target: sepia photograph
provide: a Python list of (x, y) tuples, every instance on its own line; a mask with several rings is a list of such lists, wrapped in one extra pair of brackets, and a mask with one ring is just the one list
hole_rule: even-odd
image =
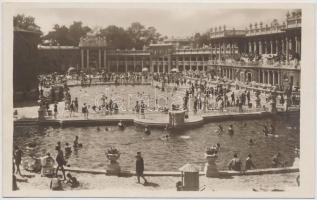
[(6, 10), (3, 20), (4, 33), (2, 94), (4, 99), (3, 118), (3, 148), (7, 154), (3, 159), (4, 167), (5, 193), (9, 196), (47, 197), (51, 196), (104, 197), (169, 197), (177, 196), (208, 197), (237, 197), (242, 193), (248, 197), (313, 197), (315, 170), (314, 120), (315, 102), (315, 28), (314, 5), (294, 4), (279, 4), (273, 5), (251, 4), (229, 5), (210, 3), (108, 3), (68, 3), (11, 2), (3, 5)]

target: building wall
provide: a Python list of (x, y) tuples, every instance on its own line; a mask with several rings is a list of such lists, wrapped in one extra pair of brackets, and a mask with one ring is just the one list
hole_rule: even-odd
[(14, 31), (13, 50), (13, 80), (14, 98), (14, 102), (17, 102), (21, 100), (25, 100), (29, 99), (32, 100), (37, 99), (38, 91), (38, 82), (37, 78), (38, 72), (38, 53), (37, 46), (40, 40), (40, 34), (36, 32), (26, 31), (20, 30)]
[(80, 52), (78, 48), (62, 49), (64, 48), (51, 48), (48, 47), (44, 48), (39, 48), (39, 69), (40, 73), (45, 73), (60, 72), (62, 73), (66, 72), (69, 67), (72, 67), (80, 69)]

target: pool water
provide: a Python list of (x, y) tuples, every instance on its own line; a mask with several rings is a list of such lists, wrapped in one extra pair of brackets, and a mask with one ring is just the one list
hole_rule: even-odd
[(171, 103), (179, 104), (182, 105), (182, 101), (184, 96), (184, 90), (180, 90), (176, 91), (169, 87), (164, 91), (161, 90), (149, 85), (142, 85), (138, 86), (128, 85), (109, 85), (100, 85), (102, 86), (82, 87), (78, 86), (70, 88), (70, 93), (73, 100), (76, 96), (79, 100), (79, 105), (80, 107), (85, 103), (89, 105), (101, 105), (102, 101), (101, 100), (102, 96), (104, 95), (111, 99), (118, 104), (120, 110), (127, 110), (131, 111), (134, 108), (136, 101), (141, 101), (142, 99), (149, 109), (154, 109), (155, 105), (161, 106), (170, 106)]
[[(158, 171), (174, 171), (186, 163), (194, 163), (203, 167), (205, 163), (204, 153), (206, 148), (220, 142), (221, 148), (218, 156), (217, 163), (219, 169), (227, 169), (227, 165), (234, 153), (238, 153), (244, 164), (245, 159), (250, 152), (253, 156), (253, 160), (257, 168), (267, 168), (271, 167), (272, 156), (277, 152), (281, 153), (288, 166), (292, 165), (295, 155), (294, 151), (295, 147), (299, 147), (299, 121), (298, 117), (287, 117), (277, 116), (273, 118), (257, 120), (229, 121), (220, 123), (209, 123), (198, 128), (175, 132), (170, 133), (170, 138), (167, 142), (160, 139), (165, 133), (161, 130), (152, 130), (150, 135), (145, 135), (143, 129), (132, 126), (128, 127), (124, 130), (120, 130), (115, 126), (107, 126), (109, 130), (105, 130), (106, 127), (100, 126), (98, 131), (96, 127), (57, 128), (47, 127), (14, 127), (14, 144), (21, 147), (25, 155), (40, 156), (44, 156), (46, 152), (50, 152), (54, 157), (56, 154), (55, 147), (57, 142), (61, 140), (63, 149), (67, 141), (72, 146), (75, 136), (79, 136), (79, 142), (83, 144), (83, 148), (75, 152), (73, 151), (68, 160), (68, 164), (72, 167), (76, 167), (98, 169), (104, 169), (109, 162), (105, 155), (106, 150), (111, 147), (115, 147), (121, 152), (121, 156), (118, 161), (124, 170), (134, 170), (135, 166), (135, 158), (136, 152), (141, 151), (143, 155), (145, 163), (145, 170)], [(273, 123), (275, 126), (278, 137), (267, 137), (262, 133), (263, 125)], [(219, 136), (216, 132), (217, 124), (221, 124), (224, 128), (225, 132)], [(231, 123), (234, 128), (234, 135), (230, 137), (227, 133), (227, 128)], [(28, 143), (36, 143), (35, 148), (31, 149), (26, 148)], [(254, 139), (255, 145), (249, 145), (249, 139)]]

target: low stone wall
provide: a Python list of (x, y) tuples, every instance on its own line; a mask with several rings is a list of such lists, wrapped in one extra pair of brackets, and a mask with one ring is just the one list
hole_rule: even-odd
[[(131, 118), (114, 118), (94, 119), (90, 119), (86, 120), (82, 119), (66, 120), (58, 120), (52, 119), (42, 120), (32, 119), (14, 120), (14, 125), (17, 126), (32, 125), (49, 126), (53, 126), (72, 127), (104, 125), (116, 125), (120, 120), (126, 125), (133, 125), (146, 126), (156, 128), (165, 128), (169, 121), (159, 121), (144, 119), (135, 119)], [(267, 118), (276, 115), (298, 115), (301, 113), (298, 111), (293, 111), (291, 112), (272, 113), (270, 112), (257, 112), (239, 113), (235, 113), (227, 114), (227, 113), (215, 115), (210, 115), (206, 114), (201, 116), (194, 119), (190, 118), (185, 120), (185, 122), (182, 128), (189, 128), (196, 127), (205, 123), (212, 122), (216, 122), (228, 120), (256, 119)]]
[[(283, 168), (275, 168), (259, 169), (244, 171), (219, 171), (219, 178), (223, 177), (234, 176), (256, 175), (273, 174), (290, 173), (299, 172), (299, 168), (295, 167), (287, 167)], [(105, 174), (106, 176), (106, 170), (76, 168), (65, 168), (66, 171), (79, 173), (100, 174)], [(181, 172), (158, 171), (145, 171), (144, 174), (146, 176), (174, 176), (179, 177), (181, 176)], [(134, 176), (136, 175), (135, 171), (123, 171), (118, 175), (121, 176)], [(200, 170), (199, 175), (201, 176), (205, 176), (205, 172)]]

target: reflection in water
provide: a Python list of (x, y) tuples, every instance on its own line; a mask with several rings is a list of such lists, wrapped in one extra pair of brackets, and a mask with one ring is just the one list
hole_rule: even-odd
[[(141, 151), (143, 155), (145, 163), (145, 169), (150, 170), (169, 171), (176, 170), (185, 163), (194, 163), (203, 165), (205, 162), (204, 153), (206, 148), (218, 143), (222, 146), (218, 156), (217, 165), (222, 169), (226, 169), (228, 164), (234, 153), (238, 153), (243, 162), (249, 153), (252, 153), (254, 162), (258, 168), (266, 168), (271, 167), (272, 156), (277, 152), (281, 152), (288, 165), (292, 165), (294, 158), (294, 148), (299, 146), (299, 123), (297, 119), (278, 117), (271, 119), (240, 121), (231, 121), (216, 124), (210, 123), (198, 128), (168, 133), (161, 130), (152, 129), (150, 135), (144, 134), (144, 129), (131, 126), (119, 131), (117, 127), (110, 127), (100, 126), (98, 130), (97, 127), (66, 128), (20, 127), (15, 127), (14, 132), (14, 143), (20, 146), (26, 155), (43, 156), (46, 152), (50, 152), (53, 156), (56, 155), (55, 146), (58, 141), (61, 141), (63, 150), (66, 142), (72, 144), (75, 136), (79, 136), (79, 140), (84, 146), (80, 149), (73, 149), (68, 161), (72, 167), (76, 167), (100, 169), (104, 168), (108, 162), (105, 156), (106, 149), (113, 147), (119, 149), (122, 154), (119, 160), (120, 164), (124, 169), (133, 170), (135, 166), (135, 157), (136, 152)], [(275, 132), (280, 137), (266, 137), (263, 133), (263, 126), (272, 124), (274, 122)], [(234, 135), (230, 136), (227, 131), (230, 124), (233, 124)], [(218, 135), (219, 124), (223, 127), (223, 134)], [(162, 141), (161, 137), (168, 134), (169, 136), (168, 140)], [(31, 148), (26, 147), (31, 143), (35, 146)], [(249, 145), (251, 139), (253, 144)]]

